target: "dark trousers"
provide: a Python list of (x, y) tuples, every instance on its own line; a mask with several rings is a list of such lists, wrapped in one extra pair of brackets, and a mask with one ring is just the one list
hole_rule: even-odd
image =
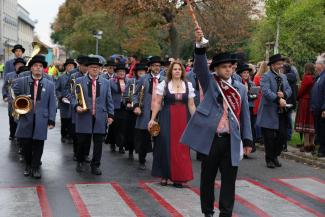
[(285, 114), (280, 114), (279, 117), (279, 128), (278, 130), (266, 128), (262, 128), (262, 132), (265, 148), (265, 158), (266, 162), (274, 161), (281, 153), (283, 148), (285, 145), (287, 141), (287, 115)]
[(73, 136), (71, 135), (72, 129), (71, 130), (72, 121), (71, 123), (72, 119), (70, 118), (61, 118), (61, 137), (65, 138), (69, 136)]
[(316, 137), (316, 143), (320, 145), (318, 152), (318, 153), (322, 153), (325, 154), (325, 119), (321, 117), (321, 112), (318, 112), (314, 114), (314, 121)]
[(71, 135), (73, 142), (73, 149), (74, 155), (77, 155), (77, 150), (78, 150), (77, 148), (78, 144), (77, 139), (77, 135), (75, 131), (75, 123), (71, 123)]
[(231, 161), (231, 153), (230, 136), (222, 137), (218, 137), (217, 134), (214, 138), (212, 146), (209, 155), (205, 155), (202, 160), (201, 169), (200, 197), (201, 201), (201, 209), (204, 214), (213, 213), (214, 207), (215, 196), (214, 195), (215, 184), (215, 180), (218, 170), (220, 170), (221, 176), (221, 186), (219, 200), (220, 217), (231, 217), (234, 205), (235, 197), (235, 182), (236, 180), (238, 167), (232, 166)]
[(139, 162), (140, 164), (144, 164), (146, 161), (146, 157), (147, 153), (152, 152), (152, 146), (151, 137), (148, 131), (149, 130), (135, 129), (134, 136), (135, 141), (134, 142), (135, 146), (135, 150), (139, 155)]
[(38, 168), (40, 166), (41, 158), (43, 153), (44, 145), (44, 140), (36, 140), (30, 139), (22, 138), (21, 137), (20, 142), (23, 148), (23, 151), (25, 159), (26, 165), (34, 168)]
[(79, 133), (77, 134), (78, 138), (77, 160), (79, 163), (83, 163), (88, 153), (89, 155), (89, 148), (91, 144), (91, 140), (93, 140), (93, 157), (91, 162), (91, 166), (95, 166), (99, 168), (102, 154), (102, 146), (104, 139), (105, 135), (103, 134), (87, 134)]
[(256, 141), (256, 132), (255, 127), (256, 119), (256, 115), (254, 115), (253, 108), (254, 107), (250, 107), (250, 113), (251, 127), (253, 139), (253, 144), (252, 151), (254, 152), (256, 149), (255, 145)]
[(12, 113), (10, 112), (8, 112), (9, 119), (9, 123), (10, 137), (14, 138), (15, 136), (16, 131), (17, 127), (17, 124), (12, 116)]

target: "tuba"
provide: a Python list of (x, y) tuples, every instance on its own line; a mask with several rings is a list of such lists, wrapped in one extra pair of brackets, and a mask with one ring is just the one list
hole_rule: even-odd
[[(12, 87), (10, 87), (11, 92), (11, 96), (13, 100), (12, 102), (12, 106), (13, 110), (12, 115), (16, 120), (18, 120), (20, 115), (23, 115), (28, 113), (32, 110), (33, 104), (29, 96), (25, 95), (21, 95), (16, 97), (13, 91)], [(41, 54), (47, 54), (48, 52), (47, 48), (42, 44), (38, 42), (33, 42), (32, 45), (33, 49), (32, 53), (27, 62), (26, 65), (27, 66), (32, 58), (36, 55)]]
[(88, 110), (88, 108), (86, 104), (83, 92), (83, 89), (81, 84), (76, 84), (75, 87), (75, 95), (77, 102), (78, 105), (82, 107), (82, 111), (84, 112)]

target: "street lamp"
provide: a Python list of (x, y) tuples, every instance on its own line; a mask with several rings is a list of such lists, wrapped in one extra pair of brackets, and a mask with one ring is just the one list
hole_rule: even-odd
[(99, 40), (102, 39), (103, 31), (99, 30), (94, 30), (93, 33), (93, 35), (96, 39), (96, 55), (98, 55), (99, 44)]

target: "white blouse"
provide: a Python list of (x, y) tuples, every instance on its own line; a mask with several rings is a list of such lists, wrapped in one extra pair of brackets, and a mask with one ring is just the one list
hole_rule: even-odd
[[(163, 96), (164, 94), (166, 83), (165, 79), (164, 81), (163, 81), (157, 85), (157, 88), (156, 93), (159, 95)], [(190, 98), (194, 98), (195, 96), (195, 91), (193, 87), (191, 82), (187, 82), (189, 91), (188, 97)], [(170, 93), (172, 94), (176, 94), (175, 93), (172, 89), (172, 85), (171, 80), (168, 84), (168, 88)], [(185, 83), (183, 80), (182, 83), (183, 91), (179, 93), (186, 93), (186, 88)]]

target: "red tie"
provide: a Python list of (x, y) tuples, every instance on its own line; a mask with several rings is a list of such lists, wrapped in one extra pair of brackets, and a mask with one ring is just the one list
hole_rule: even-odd
[(36, 112), (36, 103), (37, 95), (38, 87), (38, 83), (39, 81), (38, 80), (34, 80), (34, 101), (33, 99), (34, 107), (34, 112)]
[(92, 115), (94, 115), (95, 117), (96, 111), (96, 79), (92, 79)]
[(152, 95), (151, 108), (152, 111), (155, 103), (156, 92), (157, 86), (158, 81), (156, 77), (151, 78), (153, 79)]

